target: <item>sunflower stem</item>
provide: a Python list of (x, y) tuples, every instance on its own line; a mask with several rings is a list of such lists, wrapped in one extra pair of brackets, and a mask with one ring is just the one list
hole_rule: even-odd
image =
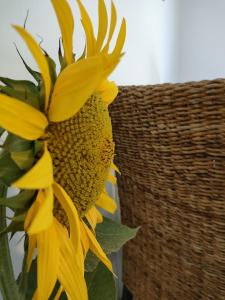
[[(11, 299), (18, 300), (20, 299), (19, 294), (18, 287), (15, 280), (14, 275), (12, 262), (10, 253), (8, 237), (8, 234), (2, 234), (0, 237), (0, 289), (4, 300), (9, 300)], [(4, 206), (0, 206), (0, 231), (4, 230), (7, 226), (6, 221), (6, 209)], [(4, 185), (0, 183), (0, 197), (2, 197), (6, 196), (7, 191), (7, 187)]]

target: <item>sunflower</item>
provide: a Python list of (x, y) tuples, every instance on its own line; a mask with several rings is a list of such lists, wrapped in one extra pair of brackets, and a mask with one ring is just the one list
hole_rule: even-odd
[(96, 224), (102, 222), (102, 215), (98, 208), (114, 214), (116, 205), (113, 199), (109, 197), (104, 187), (107, 180), (114, 184), (116, 180), (111, 170), (119, 171), (113, 163), (114, 147), (112, 136), (112, 129), (108, 110), (108, 106), (116, 97), (118, 90), (114, 82), (110, 82), (107, 78), (117, 65), (122, 55), (122, 50), (126, 33), (126, 23), (123, 19), (114, 49), (110, 52), (109, 47), (116, 27), (117, 17), (115, 6), (111, 4), (111, 19), (109, 27), (107, 11), (104, 0), (99, 0), (99, 21), (97, 38), (95, 37), (92, 22), (85, 8), (80, 0), (77, 1), (86, 38), (86, 44), (84, 52), (78, 60), (73, 53), (73, 41), (74, 21), (70, 7), (66, 0), (51, 0), (54, 9), (60, 26), (64, 51), (62, 56), (59, 48), (61, 67), (61, 72), (56, 76), (52, 70), (53, 62), (48, 55), (37, 43), (24, 27), (14, 26), (26, 44), (38, 65), (40, 73), (33, 73), (39, 80), (39, 94), (34, 105), (30, 97), (23, 101), (4, 92), (0, 92), (0, 126), (8, 132), (28, 142), (36, 143), (39, 147), (33, 164), (23, 175), (13, 182), (12, 186), (24, 191), (35, 191), (34, 197), (29, 206), (25, 211), (24, 228), (28, 238), (27, 271), (30, 268), (35, 248), (37, 248), (37, 288), (32, 299), (41, 300), (49, 299), (57, 281), (61, 284), (55, 299), (59, 299), (61, 293), (65, 291), (68, 299), (79, 300), (88, 299), (86, 285), (84, 277), (84, 260), (89, 249), (112, 271), (112, 265), (96, 239), (95, 234)]

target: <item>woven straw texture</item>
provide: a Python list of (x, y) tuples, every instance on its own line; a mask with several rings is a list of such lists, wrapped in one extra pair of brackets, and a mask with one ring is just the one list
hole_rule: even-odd
[(220, 79), (211, 81), (194, 82), (182, 84), (166, 84), (150, 86), (138, 86), (122, 87), (118, 98), (110, 108), (113, 123), (114, 137), (116, 144), (116, 162), (122, 173), (118, 180), (123, 222), (130, 226), (142, 226), (136, 239), (128, 243), (124, 250), (124, 281), (137, 300), (152, 300), (167, 299), (171, 300), (218, 299), (225, 300), (225, 80)]

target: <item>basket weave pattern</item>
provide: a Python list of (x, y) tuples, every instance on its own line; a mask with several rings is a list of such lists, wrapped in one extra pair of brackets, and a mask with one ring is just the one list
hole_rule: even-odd
[(116, 145), (116, 163), (123, 174), (118, 180), (123, 222), (130, 226), (142, 226), (136, 239), (128, 243), (124, 250), (124, 281), (137, 300), (153, 300), (166, 299), (170, 300), (225, 299), (225, 80), (220, 79), (211, 81), (194, 82), (182, 84), (166, 84), (150, 86), (138, 86), (122, 87), (118, 98), (111, 107), (111, 115), (113, 124), (114, 138)]

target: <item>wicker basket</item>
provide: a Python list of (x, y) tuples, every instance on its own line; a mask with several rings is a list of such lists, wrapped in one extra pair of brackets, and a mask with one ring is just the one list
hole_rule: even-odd
[(124, 250), (124, 281), (137, 300), (177, 299), (182, 300), (207, 299), (225, 299), (225, 80), (220, 79), (211, 81), (194, 82), (182, 84), (166, 84), (150, 86), (138, 86), (122, 87), (117, 100), (111, 107), (111, 114), (113, 123), (114, 137), (116, 144), (116, 162), (122, 172), (122, 176), (118, 180), (123, 222), (131, 226), (142, 226), (137, 238), (129, 243)]

